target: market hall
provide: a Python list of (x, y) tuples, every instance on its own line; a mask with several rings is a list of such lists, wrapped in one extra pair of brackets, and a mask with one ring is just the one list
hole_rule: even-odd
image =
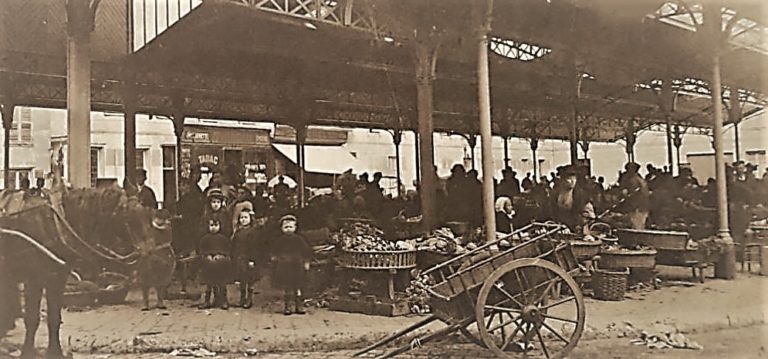
[[(725, 116), (732, 125), (763, 109), (765, 50), (760, 40), (759, 4), (729, 4), (720, 10), (715, 2), (690, 6), (654, 1), (618, 5), (603, 1), (581, 3), (533, 1), (497, 4), (448, 2), (403, 5), (395, 1), (333, 2), (299, 1), (295, 3), (208, 1), (200, 3), (172, 2), (71, 1), (65, 4), (30, 5), (16, 1), (4, 5), (3, 107), (4, 129), (10, 131), (14, 106), (67, 107), (69, 125), (67, 179), (75, 189), (90, 186), (90, 110), (125, 112), (125, 174), (135, 172), (135, 128), (131, 120), (138, 113), (166, 116), (173, 120), (177, 141), (175, 163), (182, 163), (184, 122), (187, 117), (267, 121), (290, 125), (296, 129), (297, 187), (305, 188), (303, 138), (309, 124), (391, 129), (395, 147), (402, 131), (418, 132), (419, 178), (417, 216), (421, 232), (431, 232), (446, 223), (438, 207), (439, 182), (434, 171), (433, 132), (441, 131), (481, 136), (482, 174), (493, 174), (491, 136), (529, 138), (533, 152), (540, 139), (569, 139), (571, 146), (571, 165), (578, 165), (577, 147), (600, 141), (626, 140), (629, 163), (633, 160), (632, 142), (639, 130), (661, 124), (667, 128), (669, 171), (673, 171), (672, 138), (680, 126), (713, 128), (717, 175), (708, 195), (717, 194), (711, 208), (716, 208), (718, 221), (713, 231), (724, 241), (722, 258), (717, 267), (719, 277), (734, 277), (736, 252), (729, 235), (726, 167), (721, 136)], [(494, 180), (475, 177), (472, 201), (488, 242), (497, 241)], [(42, 14), (48, 15), (42, 27), (25, 28), (21, 25)], [(168, 182), (180, 189), (185, 173), (176, 168)], [(577, 168), (564, 168), (560, 177), (582, 176)], [(353, 199), (347, 209), (354, 218), (361, 204)], [(296, 194), (299, 208), (308, 204), (303, 189)], [(6, 141), (5, 169), (10, 157)]]

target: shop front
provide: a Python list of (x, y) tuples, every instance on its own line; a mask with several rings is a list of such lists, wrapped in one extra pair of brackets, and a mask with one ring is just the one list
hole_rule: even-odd
[[(189, 178), (193, 168), (198, 170), (203, 174), (199, 186), (206, 187), (212, 173), (219, 173), (226, 177), (229, 174), (237, 174), (238, 180), (262, 183), (266, 183), (267, 179), (274, 176), (273, 155), (269, 130), (254, 128), (241, 128), (195, 125), (186, 125), (182, 136), (181, 163), (180, 178)], [(165, 186), (166, 193), (175, 193), (175, 186), (171, 187)], [(172, 163), (168, 163), (167, 170), (174, 171)], [(166, 162), (164, 158), (164, 171)]]

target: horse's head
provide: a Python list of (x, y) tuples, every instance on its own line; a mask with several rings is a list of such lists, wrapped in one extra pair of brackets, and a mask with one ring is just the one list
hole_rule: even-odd
[[(159, 240), (154, 237), (158, 231), (153, 230), (153, 226), (158, 227), (153, 222), (153, 210), (149, 208), (142, 206), (136, 197), (132, 196), (124, 196), (120, 204), (116, 210), (114, 217), (119, 221), (123, 230), (123, 238), (129, 242), (133, 247), (139, 249), (140, 253), (150, 250)], [(162, 227), (164, 221), (161, 220), (157, 223)]]

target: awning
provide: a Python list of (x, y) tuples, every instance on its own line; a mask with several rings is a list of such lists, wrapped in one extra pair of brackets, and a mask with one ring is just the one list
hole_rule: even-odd
[[(305, 145), (305, 172), (328, 174), (340, 174), (350, 169), (356, 169), (358, 166), (358, 160), (347, 150), (343, 147), (339, 146), (331, 146)], [(273, 144), (273, 147), (295, 164), (297, 162), (296, 149), (296, 144)]]

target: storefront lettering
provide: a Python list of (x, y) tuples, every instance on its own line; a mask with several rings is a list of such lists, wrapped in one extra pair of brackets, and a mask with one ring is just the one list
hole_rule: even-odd
[(215, 165), (218, 165), (219, 160), (218, 155), (212, 154), (200, 154), (202, 155), (198, 155), (198, 163), (211, 163)]
[(189, 131), (191, 132), (185, 132), (184, 135), (185, 140), (196, 143), (210, 143), (210, 137), (209, 133), (205, 132), (195, 132)]

